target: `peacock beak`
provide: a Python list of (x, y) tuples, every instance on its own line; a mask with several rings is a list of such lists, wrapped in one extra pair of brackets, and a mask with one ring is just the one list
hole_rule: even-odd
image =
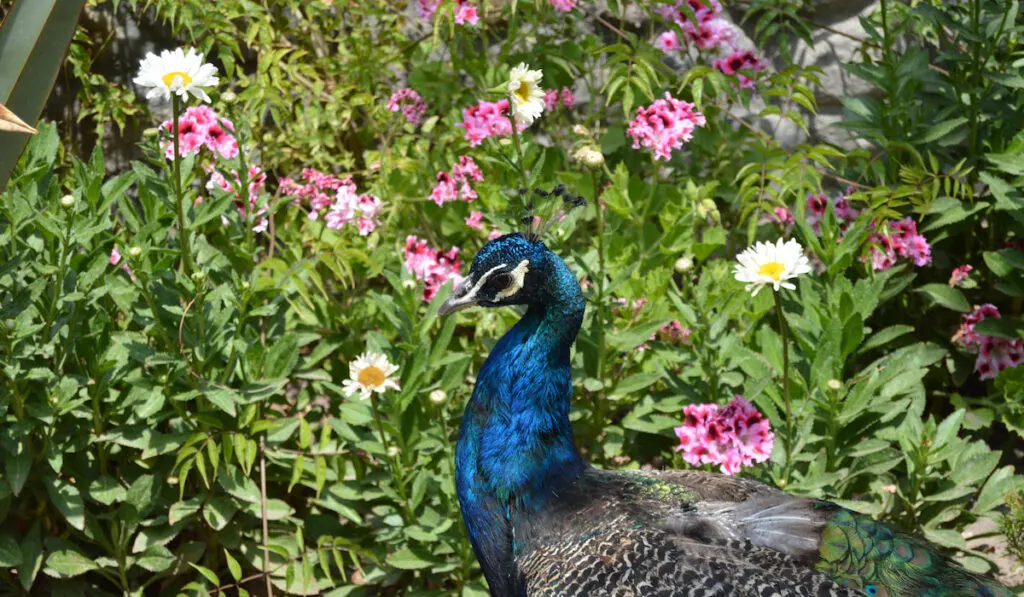
[(471, 277), (467, 277), (455, 288), (450, 296), (441, 305), (438, 312), (439, 316), (443, 316), (477, 305), (475, 284)]

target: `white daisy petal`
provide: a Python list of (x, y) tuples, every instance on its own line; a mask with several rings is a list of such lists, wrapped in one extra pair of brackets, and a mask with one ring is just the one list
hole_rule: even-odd
[(518, 121), (522, 122), (528, 126), (534, 122), (543, 112), (545, 107), (544, 100), (544, 90), (539, 86), (543, 74), (541, 70), (530, 70), (525, 63), (521, 63), (510, 71), (509, 80), (507, 88), (513, 113)]
[(133, 81), (139, 86), (149, 88), (145, 98), (150, 99), (159, 97), (166, 101), (171, 99), (172, 93), (186, 99), (190, 94), (202, 101), (211, 102), (204, 88), (216, 86), (218, 82), (217, 69), (211, 64), (203, 63), (203, 55), (190, 48), (187, 55), (180, 47), (173, 51), (165, 50), (159, 55), (150, 53), (141, 61), (139, 72)]
[(795, 289), (795, 285), (790, 280), (811, 271), (810, 264), (799, 243), (793, 239), (785, 242), (780, 238), (775, 244), (758, 242), (737, 256), (738, 264), (733, 267), (735, 280), (746, 283), (746, 290), (754, 296), (765, 286), (770, 286), (777, 291), (781, 288)]
[(360, 355), (350, 363), (349, 379), (343, 381), (343, 390), (348, 397), (358, 392), (363, 399), (369, 398), (374, 392), (382, 394), (387, 390), (400, 390), (400, 384), (391, 376), (398, 370), (398, 366), (389, 362), (385, 354), (367, 352)]

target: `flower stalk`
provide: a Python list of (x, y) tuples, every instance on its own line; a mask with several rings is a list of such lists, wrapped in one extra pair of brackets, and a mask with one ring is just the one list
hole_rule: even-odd
[(779, 291), (772, 290), (782, 339), (783, 361), (783, 395), (785, 415), (785, 432), (784, 439), (785, 463), (783, 479), (787, 484), (792, 470), (792, 455), (793, 433), (789, 387), (789, 375), (788, 334)]

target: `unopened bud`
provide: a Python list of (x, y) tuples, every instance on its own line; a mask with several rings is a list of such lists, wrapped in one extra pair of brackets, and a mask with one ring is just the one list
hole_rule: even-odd
[(837, 379), (830, 379), (827, 383), (828, 387), (833, 390), (838, 390), (842, 388), (842, 383)]
[(128, 252), (130, 257), (135, 258), (140, 257), (142, 253), (142, 249), (137, 246), (132, 246)]
[(206, 274), (202, 271), (196, 271), (191, 274), (192, 281), (196, 284), (200, 284), (204, 282), (206, 278)]
[(677, 273), (685, 273), (693, 268), (693, 259), (689, 256), (684, 255), (675, 261), (674, 268)]
[(443, 404), (447, 400), (447, 396), (446, 391), (439, 389), (432, 391), (429, 395), (430, 401), (435, 404)]
[(234, 103), (237, 99), (237, 95), (231, 91), (227, 91), (221, 95), (221, 100), (226, 103)]
[(581, 124), (576, 124), (572, 129), (573, 133), (577, 135), (584, 136), (589, 136), (590, 134), (589, 130)]
[(73, 195), (68, 194), (68, 195), (63, 196), (60, 200), (61, 205), (66, 209), (70, 209), (74, 207), (75, 199)]
[(574, 155), (575, 159), (589, 169), (598, 169), (602, 167), (605, 161), (603, 154), (598, 150), (591, 146), (584, 146), (576, 151)]

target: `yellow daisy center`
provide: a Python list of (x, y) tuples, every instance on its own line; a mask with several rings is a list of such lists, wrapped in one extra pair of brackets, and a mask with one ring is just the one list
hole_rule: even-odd
[(171, 87), (174, 83), (176, 77), (181, 77), (183, 87), (191, 84), (193, 80), (187, 73), (179, 71), (173, 71), (166, 74), (161, 78), (167, 87)]
[(373, 388), (381, 386), (386, 380), (386, 375), (384, 371), (375, 366), (368, 366), (359, 372), (357, 379), (358, 382), (365, 387)]
[(785, 268), (784, 264), (773, 261), (761, 265), (758, 271), (758, 275), (766, 276), (775, 281), (779, 281), (782, 273), (784, 272)]
[(528, 102), (530, 99), (530, 84), (525, 81), (520, 81), (518, 87), (515, 91), (516, 96), (520, 99), (521, 102)]

